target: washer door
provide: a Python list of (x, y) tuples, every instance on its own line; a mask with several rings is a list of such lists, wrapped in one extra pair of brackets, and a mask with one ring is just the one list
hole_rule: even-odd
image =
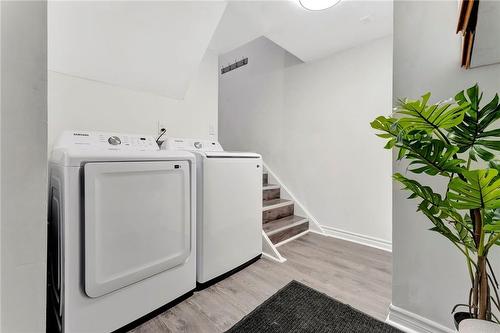
[(87, 163), (84, 167), (84, 216), (85, 242), (85, 292), (90, 297), (98, 297), (184, 263), (191, 252), (190, 235), (190, 192), (189, 166), (187, 161), (160, 161), (158, 162), (121, 162)]

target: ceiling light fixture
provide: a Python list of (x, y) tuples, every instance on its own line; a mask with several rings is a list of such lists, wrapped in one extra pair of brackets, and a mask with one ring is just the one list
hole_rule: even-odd
[(299, 0), (300, 3), (302, 7), (308, 10), (317, 11), (326, 9), (334, 6), (340, 2), (342, 0)]

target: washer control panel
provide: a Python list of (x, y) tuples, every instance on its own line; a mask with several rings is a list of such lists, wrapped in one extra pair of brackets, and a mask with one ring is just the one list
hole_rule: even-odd
[(127, 148), (128, 147), (146, 148), (151, 147), (156, 149), (158, 146), (155, 141), (153, 137), (149, 136), (134, 135), (120, 134), (112, 134), (108, 135), (107, 133), (99, 133), (98, 135), (100, 143), (108, 144), (115, 147), (119, 146)]
[(171, 150), (199, 151), (203, 151), (210, 152), (208, 151), (217, 152), (224, 151), (222, 147), (219, 142), (210, 140), (191, 139), (179, 138), (167, 138), (162, 145), (162, 149)]
[(159, 149), (154, 137), (149, 135), (125, 134), (117, 133), (97, 132), (75, 131), (65, 131), (61, 137), (59, 144), (65, 146), (72, 145), (76, 145), (80, 147), (84, 147), (114, 150), (131, 150), (154, 151)]

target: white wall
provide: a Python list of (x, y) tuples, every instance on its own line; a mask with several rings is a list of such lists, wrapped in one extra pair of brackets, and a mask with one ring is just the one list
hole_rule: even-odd
[(49, 40), (49, 69), (55, 71), (136, 90), (150, 92), (177, 99), (183, 99), (201, 61), (226, 6), (226, 1), (50, 1), (48, 6), (49, 20), (48, 28)]
[(1, 11), (1, 91), (0, 164), (1, 174), (0, 213), (1, 275), (0, 279), (1, 301), (1, 316), (0, 331), (5, 333), (16, 332), (45, 332), (46, 221), (47, 161), (47, 103), (46, 99), (47, 85), (47, 42), (46, 1), (2, 1), (0, 5)]
[[(457, 92), (478, 82), (485, 93), (485, 100), (490, 99), (495, 92), (500, 92), (500, 64), (468, 70), (460, 69), (460, 38), (455, 32), (458, 14), (457, 1), (432, 1), (410, 2), (395, 2), (394, 13), (394, 97), (409, 97), (416, 98), (428, 91), (432, 92), (432, 100), (436, 101), (453, 97)], [(394, 184), (393, 201), (393, 262), (393, 304), (411, 312), (451, 328), (452, 324), (451, 309), (455, 303), (467, 303), (469, 283), (464, 259), (451, 243), (438, 234), (426, 230), (432, 226), (423, 215), (415, 212), (417, 202), (406, 200), (408, 193), (399, 190), (399, 184)], [(500, 257), (495, 249), (492, 265), (497, 273), (500, 268)], [(444, 184), (421, 176), (419, 179), (434, 186), (444, 186)], [(394, 172), (405, 172), (406, 165), (394, 162)], [(379, 146), (378, 155), (384, 154)]]
[[(49, 85), (48, 99), (49, 103), (49, 149), (62, 131), (70, 129), (112, 131), (130, 133), (140, 133), (156, 135), (157, 131), (157, 122), (161, 121), (165, 125), (170, 136), (205, 138), (217, 137), (218, 91), (217, 56), (211, 52), (207, 51), (200, 65), (197, 76), (191, 83), (184, 100), (173, 99), (155, 94), (142, 92), (50, 71), (48, 79)], [(209, 135), (209, 129), (211, 125), (215, 134)]]
[(322, 60), (300, 64), (281, 48), (264, 38), (258, 39), (230, 53), (220, 57), (220, 65), (225, 65), (237, 57), (249, 56), (249, 65), (220, 76), (219, 85), (219, 118), (220, 140), (226, 149), (252, 150), (261, 153), (265, 161), (297, 198), (328, 231), (346, 236), (361, 235), (363, 241), (374, 241), (378, 245), (390, 248), (391, 236), (391, 156), (380, 151), (380, 141), (370, 129), (369, 122), (380, 114), (391, 113), (392, 57), (392, 37), (387, 37), (331, 56)]

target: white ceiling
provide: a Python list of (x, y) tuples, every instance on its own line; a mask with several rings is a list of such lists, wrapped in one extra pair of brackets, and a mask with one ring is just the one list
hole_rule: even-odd
[(137, 90), (150, 92), (182, 100), (208, 47), (218, 54), (226, 53), (260, 36), (265, 36), (303, 61), (311, 61), (333, 53), (392, 33), (392, 1), (370, 1), (342, 0), (338, 5), (323, 11), (308, 11), (300, 7), (297, 0), (258, 1), (254, 0), (201, 1), (49, 1), (48, 14), (49, 70)]
[(50, 70), (133, 89), (150, 92), (182, 100), (191, 80), (195, 76), (203, 56), (226, 6), (226, 2), (181, 1), (50, 1), (48, 9), (48, 46), (49, 50), (48, 65)]
[(322, 11), (309, 11), (302, 8), (297, 0), (287, 1), (230, 1), (210, 44), (210, 48), (220, 54), (224, 54), (247, 42), (263, 35), (299, 58), (303, 61), (311, 61), (360, 44), (365, 42), (392, 34), (392, 1), (370, 1), (342, 0), (338, 5)]

